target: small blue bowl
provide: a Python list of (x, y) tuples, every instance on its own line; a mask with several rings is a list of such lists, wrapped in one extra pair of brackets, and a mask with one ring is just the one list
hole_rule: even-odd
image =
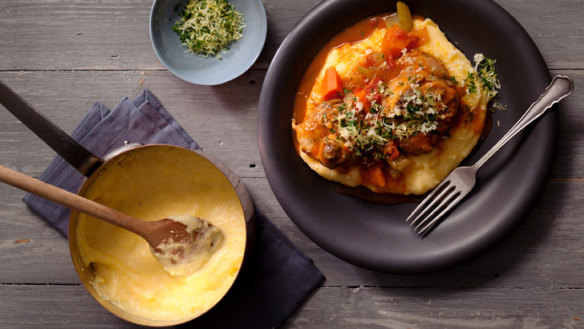
[(236, 78), (248, 70), (258, 58), (265, 42), (267, 31), (267, 21), (264, 7), (261, 0), (229, 0), (236, 10), (242, 14), (245, 26), (241, 38), (230, 45), (229, 50), (220, 53), (221, 59), (211, 56), (205, 57), (191, 53), (182, 45), (178, 35), (172, 30), (172, 26), (180, 18), (176, 9), (178, 4), (183, 6), (189, 0), (154, 0), (150, 17), (150, 34), (153, 47), (160, 61), (174, 74), (185, 81), (201, 85), (218, 85)]

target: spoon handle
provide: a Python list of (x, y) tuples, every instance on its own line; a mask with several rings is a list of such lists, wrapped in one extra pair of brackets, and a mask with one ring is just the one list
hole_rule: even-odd
[(0, 165), (0, 181), (57, 203), (67, 207), (90, 215), (126, 229), (144, 237), (145, 228), (147, 223), (83, 197), (26, 175), (19, 172)]

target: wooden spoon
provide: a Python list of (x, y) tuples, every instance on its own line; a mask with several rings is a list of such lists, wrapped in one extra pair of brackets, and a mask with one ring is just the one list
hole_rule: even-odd
[(184, 275), (192, 273), (199, 269), (221, 245), (224, 238), (221, 230), (207, 221), (200, 218), (186, 215), (149, 222), (140, 220), (75, 194), (0, 165), (0, 181), (65, 206), (87, 214), (132, 232), (144, 238), (149, 244), (155, 258), (162, 264), (164, 269), (172, 275)]

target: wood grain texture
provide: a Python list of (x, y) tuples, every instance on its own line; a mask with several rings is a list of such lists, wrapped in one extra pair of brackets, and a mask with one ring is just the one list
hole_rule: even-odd
[[(148, 23), (152, 0), (96, 1), (56, 1), (38, 0), (34, 1), (4, 0), (0, 8), (0, 45), (7, 45), (0, 54), (0, 70), (133, 70), (138, 67), (143, 70), (163, 70), (164, 66), (158, 61), (150, 43)], [(517, 19), (533, 39), (552, 69), (584, 69), (584, 54), (580, 45), (584, 44), (584, 23), (580, 18), (581, 11), (577, 10), (581, 3), (577, 0), (540, 1), (500, 0), (498, 3)], [(281, 42), (296, 23), (304, 14), (321, 1), (315, 0), (292, 1), (276, 0), (265, 0), (264, 4), (268, 18), (268, 33), (265, 47), (255, 68), (266, 68)]]
[[(380, 328), (403, 329), (414, 328), (418, 329), (486, 328), (509, 329), (579, 328), (584, 327), (584, 301), (581, 297), (581, 291), (573, 290), (551, 290), (487, 289), (453, 290), (445, 289), (382, 289), (362, 287), (348, 287), (339, 289), (324, 288), (304, 305), (295, 317), (290, 320), (283, 328)], [(344, 310), (342, 313), (330, 313), (326, 306), (334, 303)], [(508, 299), (509, 294), (514, 296), (513, 300)], [(491, 302), (484, 303), (485, 299)]]
[[(157, 59), (150, 44), (147, 20), (152, 0), (2, 0), (0, 4), (0, 78), (67, 132), (72, 131), (95, 101), (112, 108), (124, 96), (133, 99), (145, 88), (151, 89), (168, 110), (206, 151), (225, 162), (242, 180), (248, 189), (257, 209), (271, 219), (326, 276), (324, 284), (312, 294), (283, 327), (287, 328), (394, 328), (584, 328), (584, 173), (584, 113), (581, 109), (584, 99), (580, 86), (584, 85), (584, 9), (581, 0), (496, 0), (500, 5), (517, 19), (538, 46), (553, 75), (566, 74), (575, 80), (576, 92), (558, 107), (559, 126), (557, 150), (550, 176), (534, 208), (510, 235), (479, 257), (452, 269), (425, 275), (390, 275), (362, 269), (336, 258), (308, 239), (293, 223), (279, 205), (264, 174), (257, 145), (257, 105), (266, 70), (279, 45), (293, 26), (318, 0), (264, 0), (268, 21), (268, 37), (259, 61), (243, 76), (221, 86), (211, 87), (191, 85), (171, 75)], [(25, 192), (0, 184), (0, 328), (136, 328), (111, 315), (97, 304), (80, 284), (71, 262), (66, 239), (30, 211), (21, 200)], [(0, 106), (0, 164), (38, 178), (55, 153)]]
[[(351, 287), (320, 288), (281, 328), (308, 328), (331, 329), (377, 328), (405, 329), (409, 328), (430, 329), (474, 328), (497, 329), (584, 328), (584, 300), (580, 290), (471, 289), (467, 290)], [(0, 317), (4, 328), (28, 327), (41, 327), (46, 329), (69, 328), (137, 328), (137, 326), (122, 321), (100, 308), (82, 287), (75, 285), (39, 286), (0, 285), (0, 294), (11, 300), (0, 308)], [(67, 296), (67, 298), (56, 301), (54, 296)], [(330, 308), (335, 305), (335, 312)], [(509, 295), (515, 296), (510, 300)]]

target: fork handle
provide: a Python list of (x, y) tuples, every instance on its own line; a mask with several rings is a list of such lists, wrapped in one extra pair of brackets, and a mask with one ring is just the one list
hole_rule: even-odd
[(572, 93), (574, 88), (572, 80), (566, 76), (555, 76), (542, 95), (528, 109), (506, 134), (481, 158), (472, 166), (476, 171), (496, 152), (519, 132), (537, 119), (555, 104)]

